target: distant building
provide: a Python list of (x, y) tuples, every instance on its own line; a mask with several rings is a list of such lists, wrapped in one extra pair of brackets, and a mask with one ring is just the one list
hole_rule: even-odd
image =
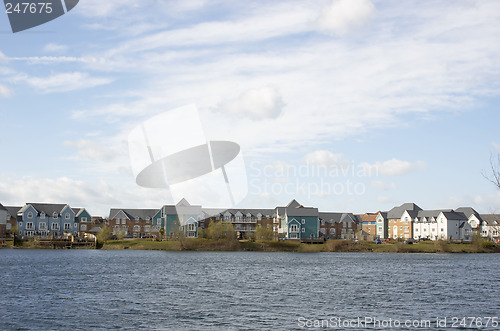
[(7, 234), (6, 228), (8, 211), (7, 210), (1, 203), (0, 206), (0, 239), (6, 237), (6, 232)]
[(276, 217), (279, 223), (279, 234), (288, 239), (314, 239), (319, 238), (320, 229), (319, 218), (319, 213), (317, 208), (309, 207), (305, 207), (299, 204), (296, 200), (292, 200), (286, 207), (277, 207), (275, 210)]
[(12, 228), (16, 226), (17, 226), (17, 215), (18, 211), (23, 207), (20, 206), (4, 206), (7, 210), (7, 216), (6, 231), (8, 235), (12, 235)]
[(500, 242), (500, 214), (481, 214), (480, 217), (482, 219), (481, 228), (481, 236), (495, 242)]
[(377, 236), (377, 219), (378, 213), (367, 213), (360, 215), (355, 215), (358, 216), (361, 220), (361, 230), (365, 232), (364, 237), (365, 237), (369, 240), (374, 240)]
[(320, 236), (326, 239), (355, 239), (356, 233), (361, 227), (360, 220), (356, 216), (351, 213), (320, 212), (319, 211), (320, 225)]
[(27, 203), (17, 212), (17, 220), (18, 234), (26, 237), (43, 236), (60, 236), (64, 234), (78, 236), (79, 226), (75, 218), (75, 212), (66, 204), (31, 203)]
[(413, 203), (406, 203), (400, 206), (392, 208), (387, 214), (388, 222), (388, 238), (397, 239), (409, 239), (413, 237), (413, 221), (417, 216), (419, 211), (422, 210), (420, 207)]
[(388, 220), (387, 216), (388, 212), (384, 212), (380, 211), (377, 213), (376, 222), (376, 226), (377, 230), (376, 234), (379, 239), (388, 239)]
[(110, 210), (108, 221), (110, 227), (114, 235), (122, 235), (123, 237), (136, 238), (144, 238), (158, 235), (158, 229), (153, 225), (158, 223), (158, 219), (161, 218), (161, 211), (158, 209), (123, 209), (115, 208)]

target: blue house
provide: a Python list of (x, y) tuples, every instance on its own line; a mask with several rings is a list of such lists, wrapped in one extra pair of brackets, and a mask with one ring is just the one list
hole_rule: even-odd
[(166, 205), (161, 208), (161, 227), (164, 229), (167, 236), (171, 236), (181, 230), (187, 238), (198, 238), (198, 228), (199, 222), (203, 217), (202, 207), (199, 205), (191, 205), (186, 199), (182, 199), (175, 205)]
[(75, 212), (66, 204), (54, 204), (32, 203), (27, 203), (17, 212), (17, 223), (19, 234), (27, 237), (42, 236), (60, 236), (64, 234), (74, 235), (78, 235), (79, 226), (75, 218)]
[(309, 207), (304, 207), (295, 200), (293, 200), (285, 207), (276, 207), (275, 214), (280, 224), (278, 232), (280, 234), (285, 238), (298, 240), (305, 239), (315, 239), (319, 238), (320, 229), (319, 212), (317, 208)]

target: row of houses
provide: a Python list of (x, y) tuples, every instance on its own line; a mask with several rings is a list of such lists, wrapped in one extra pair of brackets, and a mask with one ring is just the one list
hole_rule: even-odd
[(6, 206), (0, 205), (0, 239), (16, 229), (18, 235), (29, 237), (63, 236), (67, 235), (82, 236), (86, 233), (96, 234), (106, 224), (111, 227), (113, 234), (134, 238), (157, 237), (161, 235), (169, 236), (181, 230), (187, 238), (198, 238), (199, 230), (207, 228), (210, 222), (232, 223), (239, 238), (250, 238), (258, 225), (271, 228), (277, 237), (294, 240), (317, 239), (360, 239), (371, 240), (375, 238), (386, 239), (414, 239), (470, 241), (475, 233), (494, 241), (500, 241), (500, 214), (480, 214), (470, 207), (464, 207), (456, 209), (424, 210), (414, 203), (406, 203), (386, 211), (356, 215), (352, 213), (332, 212), (322, 212), (313, 207), (305, 207), (295, 200), (284, 206), (279, 206), (273, 209), (222, 209), (204, 208), (200, 205), (191, 205), (187, 200), (183, 199), (175, 205), (165, 205), (158, 209), (131, 209), (115, 208), (111, 209), (107, 218), (94, 217), (84, 208), (72, 208), (66, 204), (52, 204), (28, 203), (21, 207)]

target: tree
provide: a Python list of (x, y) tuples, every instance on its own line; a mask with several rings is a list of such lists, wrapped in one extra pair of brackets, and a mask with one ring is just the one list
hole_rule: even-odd
[(490, 162), (491, 174), (485, 174), (483, 171), (483, 176), (489, 181), (499, 188), (500, 190), (500, 154), (498, 154), (496, 158), (492, 155), (490, 158)]
[(272, 228), (270, 227), (264, 227), (261, 225), (257, 225), (256, 229), (254, 234), (255, 240), (260, 241), (269, 241), (274, 239), (274, 232)]
[(111, 230), (109, 226), (108, 225), (104, 225), (104, 226), (98, 233), (96, 237), (96, 246), (98, 247), (102, 247), (102, 246), (105, 242), (111, 238)]
[(215, 222), (211, 222), (205, 232), (206, 232), (206, 237), (210, 239), (217, 240), (236, 240), (236, 232), (232, 224), (228, 223)]

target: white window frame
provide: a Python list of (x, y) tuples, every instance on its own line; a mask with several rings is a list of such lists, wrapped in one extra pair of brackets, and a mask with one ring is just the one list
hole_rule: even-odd
[(26, 222), (26, 229), (32, 230), (34, 229), (34, 225), (33, 222)]
[(81, 222), (86, 223), (87, 221), (87, 217), (81, 217)]
[(44, 231), (48, 230), (47, 229), (47, 223), (45, 222), (40, 222), (39, 225), (39, 230)]
[(32, 219), (33, 218), (33, 214), (30, 210), (30, 212), (28, 212), (27, 217), (28, 219)]
[(54, 219), (58, 219), (58, 213), (56, 212), (54, 212), (52, 216), (53, 218)]
[(65, 214), (65, 219), (68, 220), (70, 219), (70, 214), (68, 213)]
[(52, 223), (51, 226), (51, 230), (59, 230), (60, 228), (58, 223)]
[(80, 231), (87, 231), (87, 225), (86, 224), (82, 224), (80, 229), (82, 230)]
[(64, 223), (64, 230), (67, 231), (65, 230), (70, 230), (72, 229), (71, 224), (72, 223)]
[(301, 222), (301, 224), (305, 224), (305, 219), (302, 219)]

